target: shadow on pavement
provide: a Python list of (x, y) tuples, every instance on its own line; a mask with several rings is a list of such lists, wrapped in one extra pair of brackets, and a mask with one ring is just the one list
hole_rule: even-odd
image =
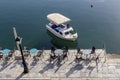
[(88, 66), (87, 68), (89, 71), (90, 69), (89, 76), (95, 67), (91, 66)]
[(31, 69), (35, 67), (36, 64), (37, 66), (37, 64), (39, 60), (39, 59), (34, 56), (33, 59), (32, 63), (29, 65), (33, 67), (29, 68)]
[(83, 65), (79, 64), (77, 64), (77, 65), (73, 67), (66, 73), (66, 77), (68, 77), (76, 70), (82, 70), (83, 69)]
[(22, 78), (24, 74), (25, 73), (21, 73), (15, 80), (20, 80), (20, 78)]
[(12, 64), (12, 62), (9, 63), (6, 61), (1, 64), (2, 68), (1, 67), (0, 72), (2, 71)]
[(49, 63), (40, 71), (38, 72), (42, 74), (50, 69), (53, 69), (54, 68), (54, 64)]

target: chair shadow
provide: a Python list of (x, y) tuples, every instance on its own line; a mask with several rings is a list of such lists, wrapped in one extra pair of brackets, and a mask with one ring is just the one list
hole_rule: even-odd
[(54, 68), (54, 64), (49, 63), (40, 71), (38, 72), (42, 74), (50, 69), (53, 69)]
[[(23, 66), (22, 60), (17, 60), (14, 64), (14, 65), (9, 68), (12, 69), (16, 67), (18, 65), (20, 65), (20, 67), (24, 67)], [(26, 64), (28, 65), (27, 61)]]
[(36, 64), (37, 66), (38, 61), (40, 60), (34, 57), (32, 63), (29, 65), (32, 66), (31, 69), (35, 67)]
[(83, 69), (83, 65), (81, 64), (77, 64), (77, 65), (73, 67), (66, 73), (66, 77), (68, 77), (76, 70), (82, 70)]
[(64, 63), (60, 63), (65, 60), (64, 59), (62, 60), (57, 60), (56, 64), (55, 65), (57, 66), (57, 70), (56, 68), (55, 73), (59, 70), (61, 66), (65, 64), (65, 61)]
[(90, 70), (89, 75), (90, 75), (92, 71), (93, 71), (95, 67), (92, 66), (88, 66), (87, 69)]
[(6, 61), (1, 64), (2, 68), (1, 67), (0, 72), (2, 71), (12, 64), (12, 62), (9, 63)]
[(24, 74), (25, 73), (21, 73), (15, 80), (20, 80), (20, 78), (22, 78)]
[(10, 69), (12, 69), (16, 67), (17, 61), (16, 61), (13, 66), (10, 67)]
[(58, 71), (63, 64), (59, 64), (58, 63), (57, 68), (55, 71), (55, 73)]

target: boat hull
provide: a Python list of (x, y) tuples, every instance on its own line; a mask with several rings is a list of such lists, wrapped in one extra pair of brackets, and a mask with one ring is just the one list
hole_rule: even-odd
[[(53, 29), (47, 25), (46, 26), (47, 30), (57, 37), (65, 40), (74, 41), (78, 38), (76, 37), (77, 38), (72, 37), (74, 38), (66, 38), (63, 36), (62, 36), (57, 32)], [(78, 33), (74, 34), (77, 35), (77, 34)]]

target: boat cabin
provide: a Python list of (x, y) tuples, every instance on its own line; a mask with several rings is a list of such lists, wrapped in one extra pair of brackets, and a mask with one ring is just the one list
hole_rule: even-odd
[(63, 36), (67, 35), (72, 34), (74, 30), (73, 29), (70, 25), (69, 27), (69, 24), (65, 25), (64, 24), (56, 25), (53, 23), (49, 23), (49, 27), (50, 27), (56, 31), (57, 33), (58, 31), (60, 35), (65, 35)]

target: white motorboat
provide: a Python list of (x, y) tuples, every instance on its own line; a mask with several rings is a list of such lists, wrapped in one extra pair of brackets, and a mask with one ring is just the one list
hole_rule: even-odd
[(51, 13), (53, 14), (49, 14), (48, 13), (47, 18), (50, 22), (50, 23), (46, 25), (47, 30), (49, 31), (56, 36), (62, 39), (73, 41), (75, 41), (78, 37), (78, 36), (77, 32), (72, 28), (73, 27), (68, 24), (67, 25), (63, 24), (67, 22), (70, 21), (70, 19), (58, 13)]

